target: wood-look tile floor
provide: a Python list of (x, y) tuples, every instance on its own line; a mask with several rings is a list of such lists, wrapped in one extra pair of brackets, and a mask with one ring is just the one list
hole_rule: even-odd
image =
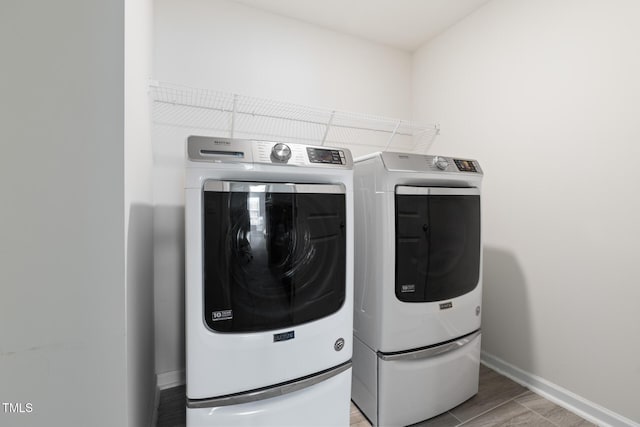
[[(481, 364), (480, 371), (479, 391), (477, 395), (447, 412), (431, 419), (415, 424), (410, 427), (496, 427), (588, 427), (594, 425), (571, 412), (545, 399)], [(184, 427), (186, 423), (185, 396), (185, 386), (180, 386), (161, 391), (157, 427)], [(371, 427), (370, 423), (352, 402), (350, 420), (351, 427)]]

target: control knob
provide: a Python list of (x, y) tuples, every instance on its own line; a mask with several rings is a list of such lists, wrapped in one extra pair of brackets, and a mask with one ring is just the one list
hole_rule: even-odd
[(286, 163), (291, 157), (291, 150), (289, 146), (282, 143), (278, 143), (273, 146), (271, 153), (271, 159), (277, 162)]
[(433, 158), (433, 163), (439, 170), (444, 170), (448, 167), (449, 163), (447, 159), (443, 157), (437, 156)]

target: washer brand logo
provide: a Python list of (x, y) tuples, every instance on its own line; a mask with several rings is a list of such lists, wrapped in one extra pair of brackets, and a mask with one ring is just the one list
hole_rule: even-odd
[(403, 284), (405, 285), (401, 285), (401, 293), (411, 293), (415, 292), (415, 284)]
[(334, 350), (336, 351), (340, 351), (344, 348), (345, 342), (343, 338), (339, 338), (334, 344)]
[(278, 342), (283, 341), (290, 340), (295, 338), (295, 331), (291, 330), (293, 331), (289, 331), (282, 333), (274, 334), (274, 339), (273, 337), (274, 342)]
[(219, 145), (230, 145), (230, 142), (229, 141), (213, 140), (214, 144)]
[(222, 310), (220, 311), (216, 311), (212, 312), (212, 320), (215, 321), (229, 320), (233, 318), (232, 311), (233, 310)]
[(439, 305), (439, 306), (441, 310), (448, 309), (452, 308), (453, 306), (452, 302), (446, 302), (448, 303), (443, 303)]

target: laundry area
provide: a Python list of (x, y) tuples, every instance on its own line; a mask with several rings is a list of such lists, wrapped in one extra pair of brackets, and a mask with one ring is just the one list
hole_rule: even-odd
[(634, 185), (640, 181), (640, 126), (640, 3), (633, 0), (324, 0), (149, 0), (32, 2), (10, 0), (0, 7), (0, 49), (3, 53), (0, 130), (3, 134), (0, 291), (0, 426), (194, 427), (233, 426), (372, 426), (475, 427), (479, 426), (640, 427), (640, 287), (637, 283), (640, 247), (640, 196)]

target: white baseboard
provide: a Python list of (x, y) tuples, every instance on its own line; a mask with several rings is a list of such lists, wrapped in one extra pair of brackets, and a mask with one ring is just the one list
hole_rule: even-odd
[(159, 390), (163, 390), (169, 388), (185, 384), (186, 379), (185, 370), (179, 370), (177, 371), (173, 371), (160, 374), (157, 375), (157, 386)]
[(601, 427), (640, 427), (640, 424), (607, 409), (555, 384), (512, 365), (497, 357), (482, 351), (481, 358), (482, 363), (549, 400), (594, 423)]

